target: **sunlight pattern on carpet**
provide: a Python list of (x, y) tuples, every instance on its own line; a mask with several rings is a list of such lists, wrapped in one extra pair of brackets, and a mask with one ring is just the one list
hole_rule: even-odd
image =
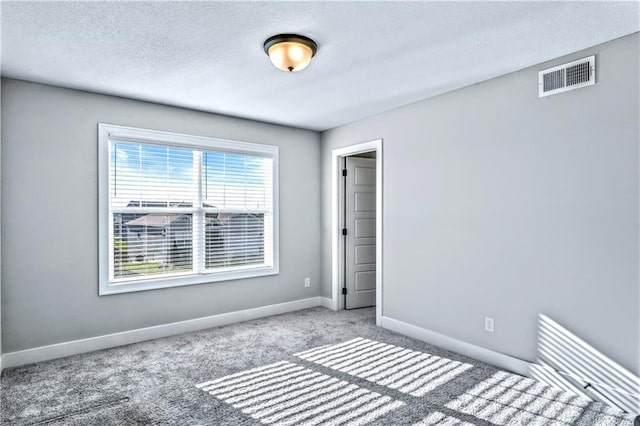
[(580, 424), (617, 425), (626, 425), (630, 424), (622, 411), (596, 403), (586, 398), (557, 389), (531, 379), (504, 372), (498, 372), (447, 404), (447, 408), (471, 415), (497, 425), (509, 425), (518, 424), (536, 426), (556, 426), (572, 424), (580, 419)]
[(364, 425), (405, 404), (391, 398), (289, 362), (284, 361), (237, 373), (196, 385), (200, 389), (229, 404), (265, 424), (292, 425)]
[(475, 426), (474, 424), (466, 422), (444, 414), (440, 412), (435, 411), (421, 421), (412, 425), (415, 426)]
[(472, 365), (396, 346), (362, 338), (356, 338), (343, 343), (323, 346), (295, 354), (299, 358), (393, 389), (413, 396), (420, 397), (454, 378), (472, 367)]

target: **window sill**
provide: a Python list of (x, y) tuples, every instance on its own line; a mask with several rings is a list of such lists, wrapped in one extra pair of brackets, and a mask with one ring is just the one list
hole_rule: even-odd
[(211, 283), (234, 280), (254, 278), (279, 274), (278, 267), (257, 267), (257, 268), (229, 271), (198, 274), (194, 274), (132, 281), (125, 281), (106, 283), (101, 282), (99, 288), (99, 296), (102, 296), (134, 292), (167, 288)]

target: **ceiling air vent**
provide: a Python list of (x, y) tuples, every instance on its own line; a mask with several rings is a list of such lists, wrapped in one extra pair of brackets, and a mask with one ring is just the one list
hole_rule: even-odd
[(544, 70), (539, 72), (539, 97), (547, 96), (595, 84), (595, 56), (586, 58), (575, 61)]

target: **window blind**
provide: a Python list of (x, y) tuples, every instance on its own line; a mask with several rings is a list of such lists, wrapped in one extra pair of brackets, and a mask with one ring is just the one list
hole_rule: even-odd
[(275, 259), (274, 244), (274, 156), (264, 152), (250, 153), (242, 143), (237, 143), (237, 150), (226, 141), (226, 149), (195, 148), (165, 141), (159, 143), (123, 138), (109, 137), (108, 182), (109, 234), (109, 284), (122, 286), (140, 281), (190, 276), (222, 275), (226, 272), (247, 271), (257, 268), (273, 268)]

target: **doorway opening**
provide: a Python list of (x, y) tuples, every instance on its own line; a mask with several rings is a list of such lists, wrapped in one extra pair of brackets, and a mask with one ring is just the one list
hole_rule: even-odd
[(376, 210), (375, 201), (376, 155), (374, 151), (342, 157), (343, 165), (341, 187), (343, 193), (341, 211), (343, 227), (341, 244), (343, 248), (342, 292), (344, 309), (353, 309), (371, 307), (376, 305), (376, 282), (375, 278), (376, 266), (375, 246), (376, 234)]
[(382, 139), (338, 149), (332, 150), (332, 233), (332, 302), (335, 310), (376, 306), (376, 323), (380, 325), (383, 304), (382, 283)]

